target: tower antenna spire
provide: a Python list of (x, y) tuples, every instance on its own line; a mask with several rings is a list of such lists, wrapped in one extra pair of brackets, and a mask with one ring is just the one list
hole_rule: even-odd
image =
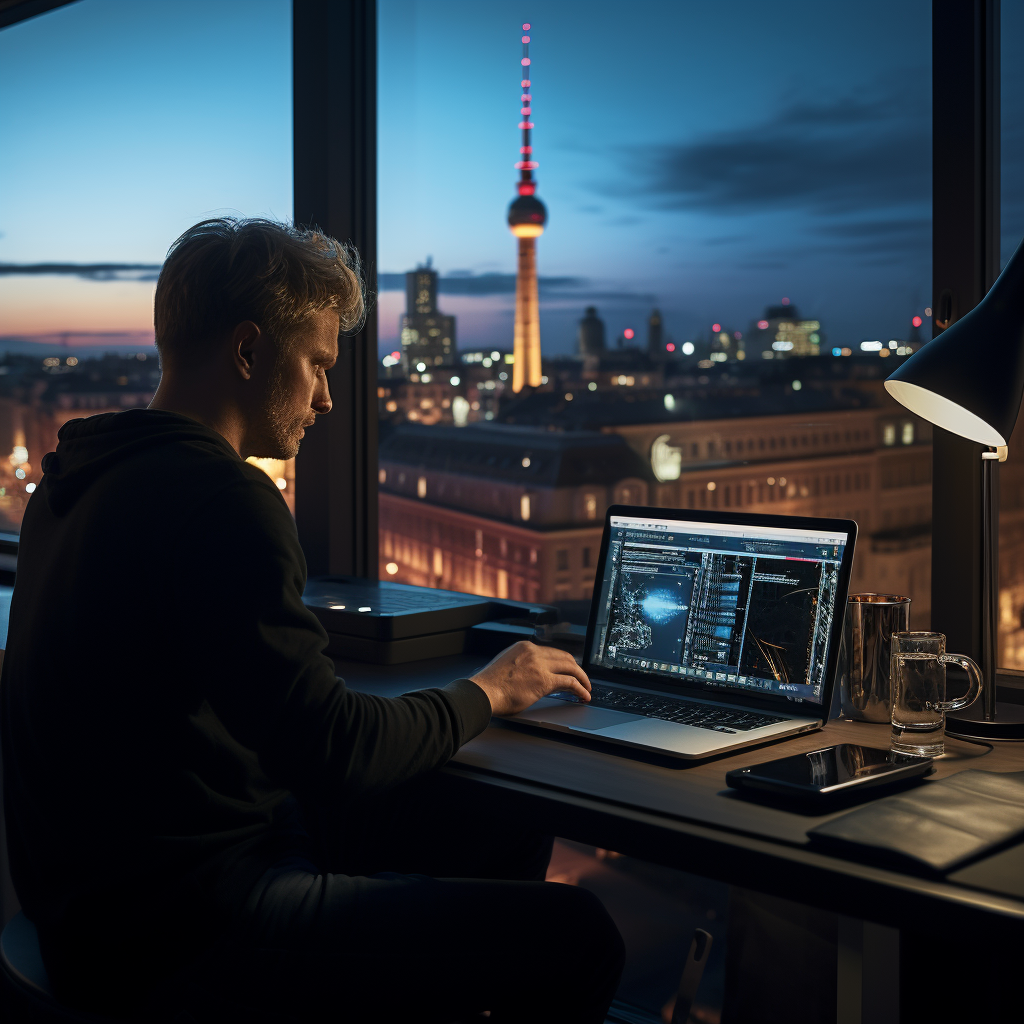
[(532, 134), (532, 61), (530, 56), (531, 24), (524, 22), (522, 39), (520, 117), (519, 127), (521, 134), (520, 159), (514, 164), (520, 175), (516, 184), (518, 196), (509, 207), (508, 224), (518, 243), (518, 261), (514, 337), (513, 392), (518, 393), (525, 387), (538, 387), (541, 383), (541, 357), (539, 323), (539, 307), (536, 265), (536, 239), (543, 233), (547, 217), (545, 205), (536, 197), (536, 182), (533, 172), (539, 167), (533, 157)]

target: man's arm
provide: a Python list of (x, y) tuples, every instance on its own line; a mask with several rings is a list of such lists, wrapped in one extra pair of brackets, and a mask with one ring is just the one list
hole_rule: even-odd
[(470, 680), (458, 680), (444, 688), (419, 691), (395, 699), (349, 691), (336, 676), (333, 663), (324, 653), (328, 635), (301, 600), (306, 568), (291, 515), (270, 483), (247, 478), (228, 485), (205, 505), (182, 544), (183, 567), (194, 567), (196, 578), (183, 580), (187, 620), (199, 641), (197, 663), (203, 694), (233, 739), (257, 753), (266, 772), (288, 788), (323, 794), (360, 793), (389, 787), (446, 762), (467, 741), (484, 730), (491, 714), (509, 714), (528, 706), (545, 693), (571, 688), (586, 695), (590, 684), (569, 654), (529, 644), (516, 644)]

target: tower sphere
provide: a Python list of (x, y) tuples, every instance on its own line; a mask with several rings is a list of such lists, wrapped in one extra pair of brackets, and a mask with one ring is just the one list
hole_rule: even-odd
[(546, 209), (543, 203), (533, 195), (521, 195), (510, 204), (508, 215), (508, 222), (510, 229), (514, 235), (521, 238), (536, 237), (542, 234), (546, 223), (547, 215)]

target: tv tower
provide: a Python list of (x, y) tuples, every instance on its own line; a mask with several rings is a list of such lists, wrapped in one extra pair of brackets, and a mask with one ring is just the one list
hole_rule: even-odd
[(536, 186), (533, 174), (538, 165), (533, 159), (532, 136), (531, 60), (529, 56), (530, 24), (524, 23), (523, 30), (521, 117), (519, 125), (522, 136), (520, 159), (514, 167), (521, 172), (517, 185), (518, 197), (511, 204), (508, 211), (508, 225), (518, 241), (518, 260), (514, 336), (513, 392), (519, 393), (525, 386), (538, 387), (541, 383), (541, 359), (538, 290), (536, 268), (536, 240), (543, 232), (547, 216), (545, 205), (535, 196)]

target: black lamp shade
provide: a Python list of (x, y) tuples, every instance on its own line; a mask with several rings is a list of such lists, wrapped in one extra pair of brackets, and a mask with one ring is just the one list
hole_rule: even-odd
[(913, 413), (953, 433), (985, 445), (1006, 446), (1015, 424), (1024, 392), (1024, 246), (1022, 242), (980, 304), (924, 346), (886, 379), (885, 386), (890, 395)]

